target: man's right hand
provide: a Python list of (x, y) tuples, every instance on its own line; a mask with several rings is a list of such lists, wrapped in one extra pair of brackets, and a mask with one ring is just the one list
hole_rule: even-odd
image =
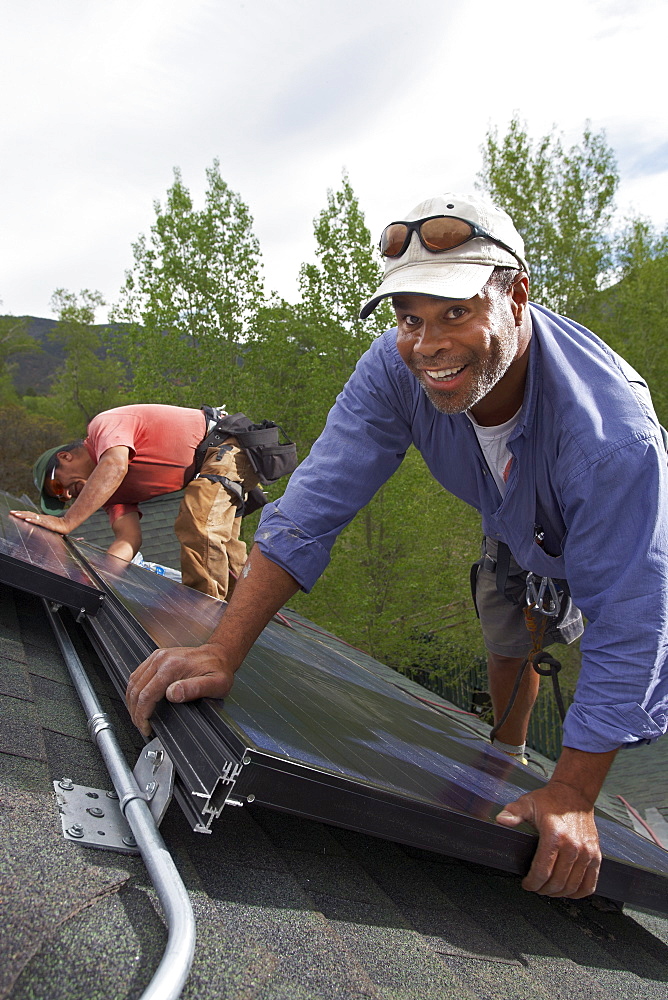
[(198, 647), (156, 649), (132, 674), (128, 684), (126, 698), (132, 721), (147, 739), (151, 732), (149, 720), (158, 702), (165, 696), (169, 702), (180, 703), (205, 697), (224, 698), (232, 687), (235, 670), (227, 665), (223, 647), (218, 643), (210, 642)]
[(11, 510), (10, 514), (25, 521), (47, 529), (53, 532), (65, 535), (71, 530), (68, 526), (64, 516), (60, 516), (40, 514), (35, 511), (15, 510)]
[(237, 582), (229, 604), (218, 626), (208, 642), (199, 647), (173, 648), (160, 649), (151, 654), (131, 675), (126, 693), (128, 708), (134, 723), (147, 738), (150, 734), (149, 720), (157, 703), (164, 697), (175, 703), (191, 701), (204, 697), (223, 698), (232, 687), (234, 673), (241, 665), (250, 648), (272, 617), (299, 588), (297, 581), (283, 569), (269, 560), (254, 546)]

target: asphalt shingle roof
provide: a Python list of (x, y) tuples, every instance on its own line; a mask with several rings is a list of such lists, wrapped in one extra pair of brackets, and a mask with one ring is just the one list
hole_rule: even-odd
[[(514, 876), (270, 810), (227, 807), (210, 836), (193, 833), (174, 802), (160, 828), (193, 901), (198, 937), (194, 964), (183, 998), (252, 1000), (439, 1000), (443, 998), (523, 1000), (606, 1000), (616, 996), (641, 1000), (664, 1000), (668, 994), (668, 919), (641, 910), (607, 911), (592, 901), (549, 900), (524, 891)], [(80, 784), (111, 787), (98, 751), (89, 740), (84, 717), (37, 598), (0, 586), (0, 821), (2, 828), (0, 915), (0, 997), (15, 1000), (128, 1000), (141, 996), (158, 964), (167, 938), (155, 896), (140, 858), (93, 850), (63, 839), (51, 781), (67, 775)], [(143, 744), (84, 638), (77, 638), (78, 649), (132, 766)]]
[[(178, 491), (143, 502), (140, 507), (142, 515), (141, 523), (142, 535), (141, 552), (145, 561), (177, 569), (180, 567), (180, 547), (173, 528), (184, 491)], [(98, 511), (77, 529), (76, 537), (81, 538), (94, 545), (106, 549), (114, 538), (107, 514), (103, 511)]]

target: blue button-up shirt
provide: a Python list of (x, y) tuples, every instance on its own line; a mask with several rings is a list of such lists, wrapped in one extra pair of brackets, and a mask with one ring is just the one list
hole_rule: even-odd
[[(325, 568), (336, 536), (394, 472), (411, 444), (417, 446), (434, 477), (443, 487), (481, 512), (484, 533), (508, 544), (516, 561), (526, 570), (568, 581), (571, 595), (588, 622), (581, 642), (582, 664), (575, 696), (564, 723), (564, 745), (596, 753), (657, 738), (668, 727), (668, 469), (658, 424), (645, 382), (592, 332), (541, 307), (531, 305), (532, 333), (527, 381), (520, 418), (507, 443), (513, 459), (503, 500), (486, 464), (467, 415), (438, 412), (401, 359), (396, 347), (396, 330), (387, 331), (364, 354), (330, 412), (325, 428), (309, 455), (292, 476), (283, 498), (265, 508), (255, 539), (261, 551), (309, 590)], [(535, 542), (536, 525), (545, 533), (542, 547)]]

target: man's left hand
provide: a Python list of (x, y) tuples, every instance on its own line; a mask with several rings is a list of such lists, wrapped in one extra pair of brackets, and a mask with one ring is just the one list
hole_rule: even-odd
[(63, 535), (68, 533), (68, 529), (64, 521), (63, 517), (39, 514), (34, 511), (17, 511), (13, 510), (9, 513), (16, 517), (38, 526)]
[(525, 889), (546, 895), (579, 898), (589, 896), (595, 891), (601, 862), (598, 834), (590, 801), (577, 789), (553, 780), (544, 787), (526, 794), (503, 808), (495, 819), (500, 825), (514, 827), (525, 821), (531, 824), (539, 833), (539, 843), (530, 869), (522, 884)]

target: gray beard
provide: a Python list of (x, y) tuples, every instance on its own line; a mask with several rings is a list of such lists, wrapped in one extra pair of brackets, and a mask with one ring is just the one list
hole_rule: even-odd
[(458, 395), (454, 398), (450, 397), (445, 393), (441, 394), (427, 387), (422, 380), (418, 379), (421, 387), (432, 406), (440, 412), (449, 415), (454, 415), (470, 409), (478, 403), (489, 393), (505, 374), (509, 366), (497, 362), (492, 371), (481, 372), (465, 396)]

